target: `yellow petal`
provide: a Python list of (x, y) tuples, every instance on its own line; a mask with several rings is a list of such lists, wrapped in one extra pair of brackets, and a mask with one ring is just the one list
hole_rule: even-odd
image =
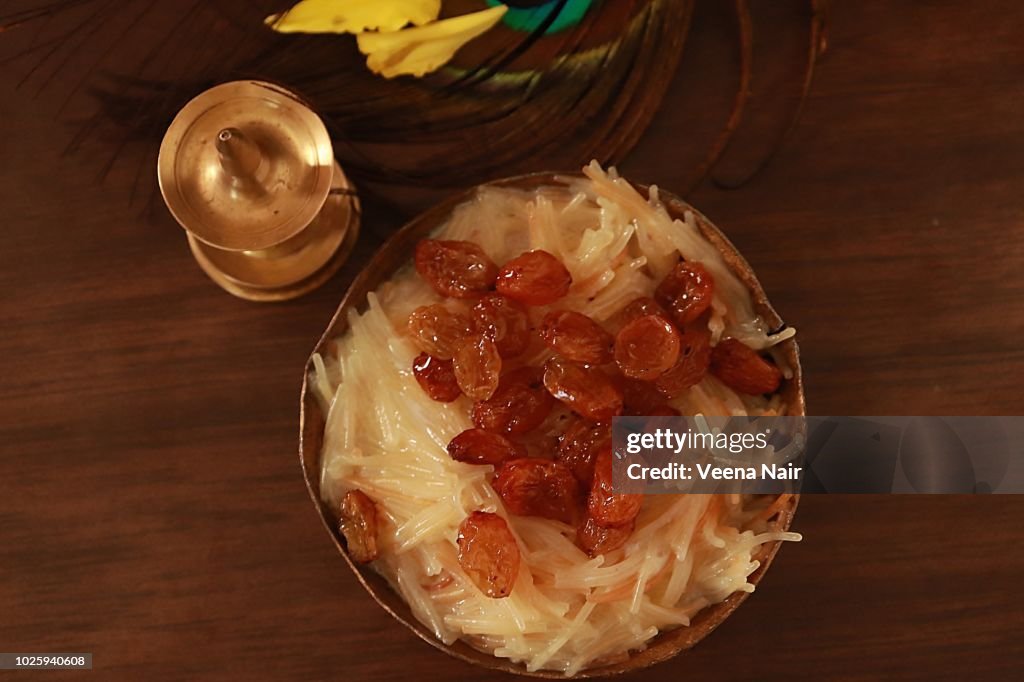
[(389, 78), (401, 75), (421, 76), (439, 68), (449, 61), (463, 45), (488, 30), (498, 22), (507, 10), (503, 4), (485, 10), (442, 20), (423, 26), (396, 31), (358, 34), (357, 39), (360, 51), (368, 56), (367, 65), (373, 71)]
[(441, 0), (303, 0), (284, 13), (271, 15), (264, 21), (276, 31), (284, 33), (360, 33), (367, 30), (397, 31), (410, 23), (419, 26), (435, 20), (440, 12)]

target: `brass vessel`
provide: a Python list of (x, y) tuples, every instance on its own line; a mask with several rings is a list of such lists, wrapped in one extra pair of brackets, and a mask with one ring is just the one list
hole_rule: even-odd
[(158, 161), (158, 179), (162, 195), (172, 215), (187, 232), (190, 249), (202, 269), (217, 284), (234, 295), (257, 302), (295, 298), (318, 287), (334, 274), (350, 253), (359, 230), (360, 208), (354, 189), (334, 159), (330, 138), (322, 120), (294, 94), (276, 85), (255, 81), (235, 81), (216, 86), (195, 97), (175, 117), (162, 141)]

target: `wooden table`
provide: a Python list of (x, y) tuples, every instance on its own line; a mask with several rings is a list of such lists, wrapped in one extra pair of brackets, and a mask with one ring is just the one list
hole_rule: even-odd
[[(487, 679), (481, 672), (437, 653), (390, 620), (358, 587), (321, 529), (301, 482), (296, 453), (298, 389), (305, 360), (362, 257), (316, 294), (286, 305), (251, 305), (222, 294), (194, 266), (180, 231), (163, 211), (144, 218), (127, 201), (132, 175), (122, 170), (99, 186), (75, 158), (58, 158), (67, 136), (52, 123), (52, 109), (0, 72), (0, 207), (0, 651), (93, 651), (96, 680), (312, 680)], [(704, 184), (690, 198), (728, 232), (755, 267), (779, 311), (799, 329), (811, 409), (816, 414), (1021, 414), (1024, 410), (1024, 17), (1016, 1), (947, 1), (924, 3), (846, 2), (835, 6), (830, 44), (796, 135), (766, 171), (737, 192)], [(695, 651), (644, 673), (643, 679), (1003, 679), (1024, 670), (1024, 501), (1020, 497), (805, 497), (795, 525), (807, 540), (784, 549), (755, 596)], [(683, 178), (672, 153), (688, 91), (680, 84), (623, 168), (630, 177), (671, 188)], [(359, 257), (367, 254), (402, 218), (382, 205), (369, 206)], [(24, 673), (24, 679), (83, 679), (82, 672)]]

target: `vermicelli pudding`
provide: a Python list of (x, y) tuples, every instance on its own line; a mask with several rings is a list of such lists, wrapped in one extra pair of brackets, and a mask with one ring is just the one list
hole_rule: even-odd
[(756, 313), (750, 292), (687, 212), (684, 220), (672, 220), (652, 186), (647, 197), (614, 173), (591, 163), (580, 177), (530, 191), (484, 185), (411, 255), (410, 263), (369, 296), (364, 312), (350, 311), (348, 331), (314, 360), (309, 383), (327, 416), (321, 458), (321, 495), (337, 515), (349, 556), (382, 574), (439, 641), (461, 640), (484, 652), (521, 663), (529, 670), (577, 671), (619, 660), (645, 647), (660, 631), (686, 626), (701, 609), (754, 586), (748, 581), (768, 545), (800, 535), (770, 529), (769, 520), (787, 501), (736, 496), (618, 494), (611, 488), (611, 419), (618, 415), (784, 415), (790, 411), (781, 389), (794, 373), (776, 346), (795, 334), (791, 328), (773, 331)]

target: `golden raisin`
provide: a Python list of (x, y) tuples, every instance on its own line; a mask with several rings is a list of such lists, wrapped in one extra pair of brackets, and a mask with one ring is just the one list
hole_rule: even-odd
[(413, 361), (413, 373), (418, 383), (431, 399), (440, 402), (451, 402), (457, 399), (461, 394), (455, 375), (452, 361), (439, 359), (421, 352)]
[(498, 385), (502, 363), (495, 342), (487, 335), (478, 332), (462, 339), (456, 346), (453, 356), (453, 368), (458, 385), (464, 394), (476, 401), (488, 399), (493, 395)]
[(623, 546), (632, 534), (635, 527), (635, 521), (632, 520), (620, 527), (606, 527), (601, 525), (592, 517), (588, 515), (577, 529), (577, 544), (591, 556), (608, 553)]
[(607, 375), (596, 368), (578, 364), (556, 357), (550, 359), (545, 365), (543, 381), (548, 392), (578, 414), (594, 421), (608, 421), (614, 416), (621, 414), (623, 403), (622, 394)]
[(478, 427), (489, 431), (512, 434), (522, 434), (538, 428), (548, 416), (554, 404), (554, 400), (544, 387), (541, 370), (530, 367), (524, 367), (512, 371), (501, 377), (497, 389), (491, 397), (474, 404), (472, 412), (473, 423)]
[(557, 459), (570, 468), (577, 480), (589, 490), (592, 482), (596, 457), (602, 448), (612, 441), (611, 426), (607, 423), (595, 424), (577, 417), (562, 436), (558, 446)]
[(445, 296), (460, 298), (469, 298), (481, 295), (493, 289), (498, 271), (496, 266), (479, 246), (470, 242), (463, 241), (424, 239), (418, 243), (415, 252), (414, 261), (417, 272), (439, 293)]
[(711, 305), (714, 289), (714, 278), (699, 262), (680, 262), (658, 286), (655, 293), (655, 298), (670, 311), (676, 324), (682, 326), (693, 322), (705, 312)]
[(473, 428), (462, 432), (450, 441), (447, 450), (450, 456), (457, 461), (475, 464), (486, 464), (497, 465), (506, 460), (525, 457), (527, 453), (526, 448), (509, 440), (500, 434), (488, 432), (481, 429)]
[(460, 525), (457, 539), (459, 564), (476, 587), (489, 598), (504, 598), (510, 595), (518, 575), (521, 559), (519, 547), (505, 520), (494, 513), (475, 511), (465, 518)]
[(528, 305), (536, 306), (550, 304), (567, 294), (572, 281), (571, 274), (555, 256), (543, 250), (534, 250), (523, 254), (506, 263), (499, 272), (496, 286), (499, 293)]
[(342, 500), (340, 510), (339, 529), (346, 541), (347, 552), (350, 558), (357, 563), (367, 563), (376, 559), (379, 554), (377, 538), (378, 523), (376, 506), (368, 496), (357, 488), (345, 494)]
[(530, 343), (530, 322), (526, 311), (522, 304), (499, 294), (489, 294), (476, 303), (472, 312), (476, 329), (485, 332), (493, 338), (502, 357), (509, 358), (522, 354)]
[(627, 377), (652, 381), (676, 364), (680, 352), (680, 335), (671, 323), (659, 315), (649, 315), (635, 319), (620, 330), (615, 340), (615, 361), (621, 370)]
[(651, 315), (660, 315), (669, 321), (670, 315), (654, 298), (643, 296), (633, 300), (615, 314), (610, 321), (610, 325), (613, 330), (618, 330), (636, 319), (640, 317)]
[(453, 357), (456, 345), (471, 333), (471, 321), (466, 315), (447, 308), (441, 304), (433, 304), (420, 307), (413, 311), (409, 318), (407, 327), (414, 343), (420, 350), (440, 359), (448, 360)]
[(755, 351), (738, 340), (731, 338), (723, 340), (711, 350), (710, 372), (729, 387), (739, 392), (753, 395), (774, 393), (781, 383), (782, 375), (778, 368), (763, 358)]
[(690, 387), (700, 382), (708, 371), (711, 356), (710, 333), (705, 326), (691, 326), (683, 329), (680, 335), (680, 352), (675, 365), (656, 379), (654, 383), (658, 390), (669, 399), (680, 396)]
[(632, 523), (640, 511), (644, 496), (640, 494), (627, 494), (613, 492), (613, 461), (612, 448), (610, 444), (599, 452), (596, 460), (593, 482), (588, 499), (587, 512), (596, 522), (605, 527), (621, 527)]
[(611, 362), (613, 355), (614, 337), (602, 328), (599, 324), (589, 317), (578, 312), (561, 310), (548, 312), (542, 322), (541, 336), (549, 347), (564, 358), (577, 362), (594, 365), (599, 365)]
[(580, 511), (581, 499), (579, 485), (569, 468), (560, 462), (533, 458), (520, 458), (506, 461), (498, 468), (492, 481), (492, 486), (511, 513), (524, 516), (537, 516), (572, 523)]

